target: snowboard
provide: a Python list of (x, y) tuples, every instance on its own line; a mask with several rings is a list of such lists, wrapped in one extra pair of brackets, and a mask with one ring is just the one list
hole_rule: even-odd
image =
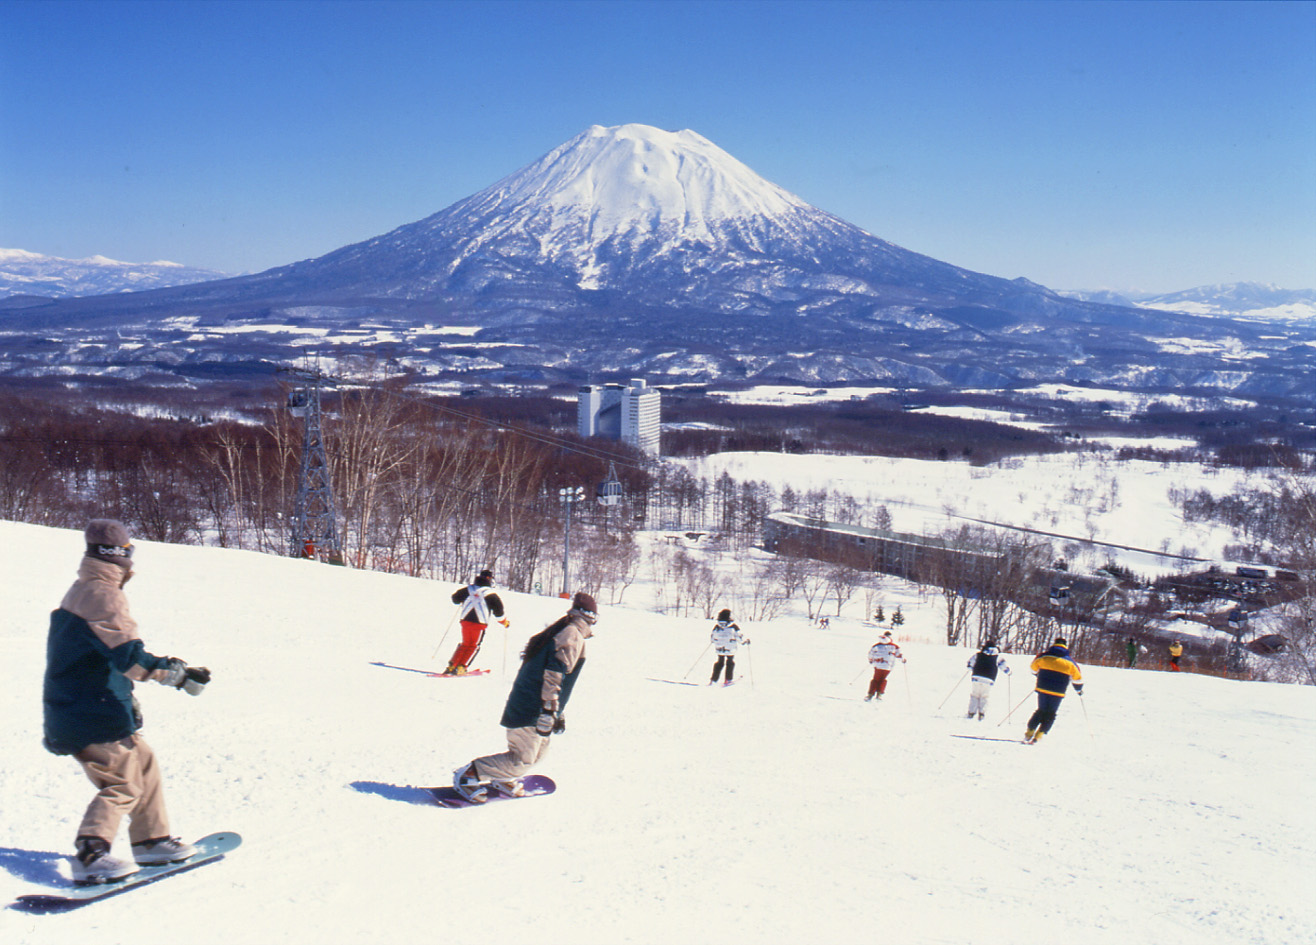
[(483, 803), (474, 803), (464, 798), (452, 787), (435, 787), (426, 789), (434, 798), (440, 807), (455, 809), (486, 806), (504, 801), (517, 800), (550, 794), (556, 790), (556, 783), (549, 778), (541, 775), (530, 775), (520, 779), (527, 792), (524, 798), (512, 797), (502, 793), (491, 787), (488, 790), (488, 800)]
[(138, 871), (120, 880), (108, 883), (60, 887), (57, 891), (19, 896), (14, 906), (17, 910), (40, 913), (65, 911), (129, 891), (219, 860), (242, 844), (242, 838), (234, 831), (208, 835), (194, 842), (198, 853), (182, 862), (140, 867)]

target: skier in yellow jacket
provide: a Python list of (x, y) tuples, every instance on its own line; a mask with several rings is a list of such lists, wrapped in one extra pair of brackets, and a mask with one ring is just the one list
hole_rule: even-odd
[(1082, 676), (1078, 666), (1070, 657), (1065, 638), (1057, 638), (1051, 647), (1032, 661), (1030, 668), (1037, 676), (1035, 689), (1038, 699), (1037, 708), (1028, 722), (1024, 741), (1030, 744), (1035, 743), (1050, 730), (1068, 686), (1072, 680), (1075, 691), (1082, 697)]

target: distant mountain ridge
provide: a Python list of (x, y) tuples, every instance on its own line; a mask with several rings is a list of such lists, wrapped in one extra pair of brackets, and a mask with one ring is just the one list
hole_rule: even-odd
[(98, 255), (83, 259), (68, 259), (21, 250), (0, 248), (0, 298), (16, 295), (30, 295), (57, 298), (92, 296), (189, 284), (227, 278), (228, 274), (167, 261), (140, 263), (121, 262)]
[(631, 124), (590, 128), (516, 172), (428, 217), (322, 256), (247, 276), (128, 294), (42, 303), (29, 299), (0, 302), (0, 319), (32, 333), (31, 361), (40, 361), (54, 329), (114, 327), (117, 339), (131, 325), (151, 335), (150, 355), (119, 349), (121, 359), (168, 358), (172, 371), (195, 361), (236, 365), (302, 357), (309, 345), (385, 356), (421, 378), (497, 383), (648, 377), (657, 384), (766, 380), (809, 384), (877, 381), (898, 386), (1003, 386), (1052, 380), (1120, 387), (1309, 393), (1307, 341), (1240, 321), (1068, 298), (1036, 283), (978, 273), (899, 247), (815, 207), (766, 180), (699, 134)]
[(1258, 320), (1295, 321), (1316, 320), (1316, 289), (1284, 289), (1274, 285), (1254, 282), (1241, 282), (1201, 286), (1170, 293), (1159, 294), (1143, 293), (1122, 294), (1106, 290), (1063, 292), (1068, 297), (1107, 304), (1122, 305), (1169, 310), (1204, 316), (1220, 316)]

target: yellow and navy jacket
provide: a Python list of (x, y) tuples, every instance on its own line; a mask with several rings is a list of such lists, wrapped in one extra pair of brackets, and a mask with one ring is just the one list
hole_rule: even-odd
[(1082, 690), (1082, 676), (1078, 665), (1070, 658), (1067, 648), (1061, 645), (1054, 645), (1033, 660), (1029, 669), (1037, 675), (1035, 691), (1052, 695), (1063, 697), (1072, 678), (1076, 692)]

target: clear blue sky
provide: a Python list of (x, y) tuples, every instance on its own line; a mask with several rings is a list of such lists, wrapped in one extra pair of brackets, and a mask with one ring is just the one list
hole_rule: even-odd
[(588, 2), (81, 2), (4, 0), (0, 4), (0, 246), (74, 258), (98, 254), (132, 262), (164, 259), (231, 272), (259, 270), (322, 254), (427, 216), (501, 178), (593, 124), (641, 123), (696, 130), (786, 190), (902, 246), (971, 269), (1066, 289), (1174, 290), (1215, 282), (1254, 281), (1316, 288), (1316, 3), (1310, 2)]

